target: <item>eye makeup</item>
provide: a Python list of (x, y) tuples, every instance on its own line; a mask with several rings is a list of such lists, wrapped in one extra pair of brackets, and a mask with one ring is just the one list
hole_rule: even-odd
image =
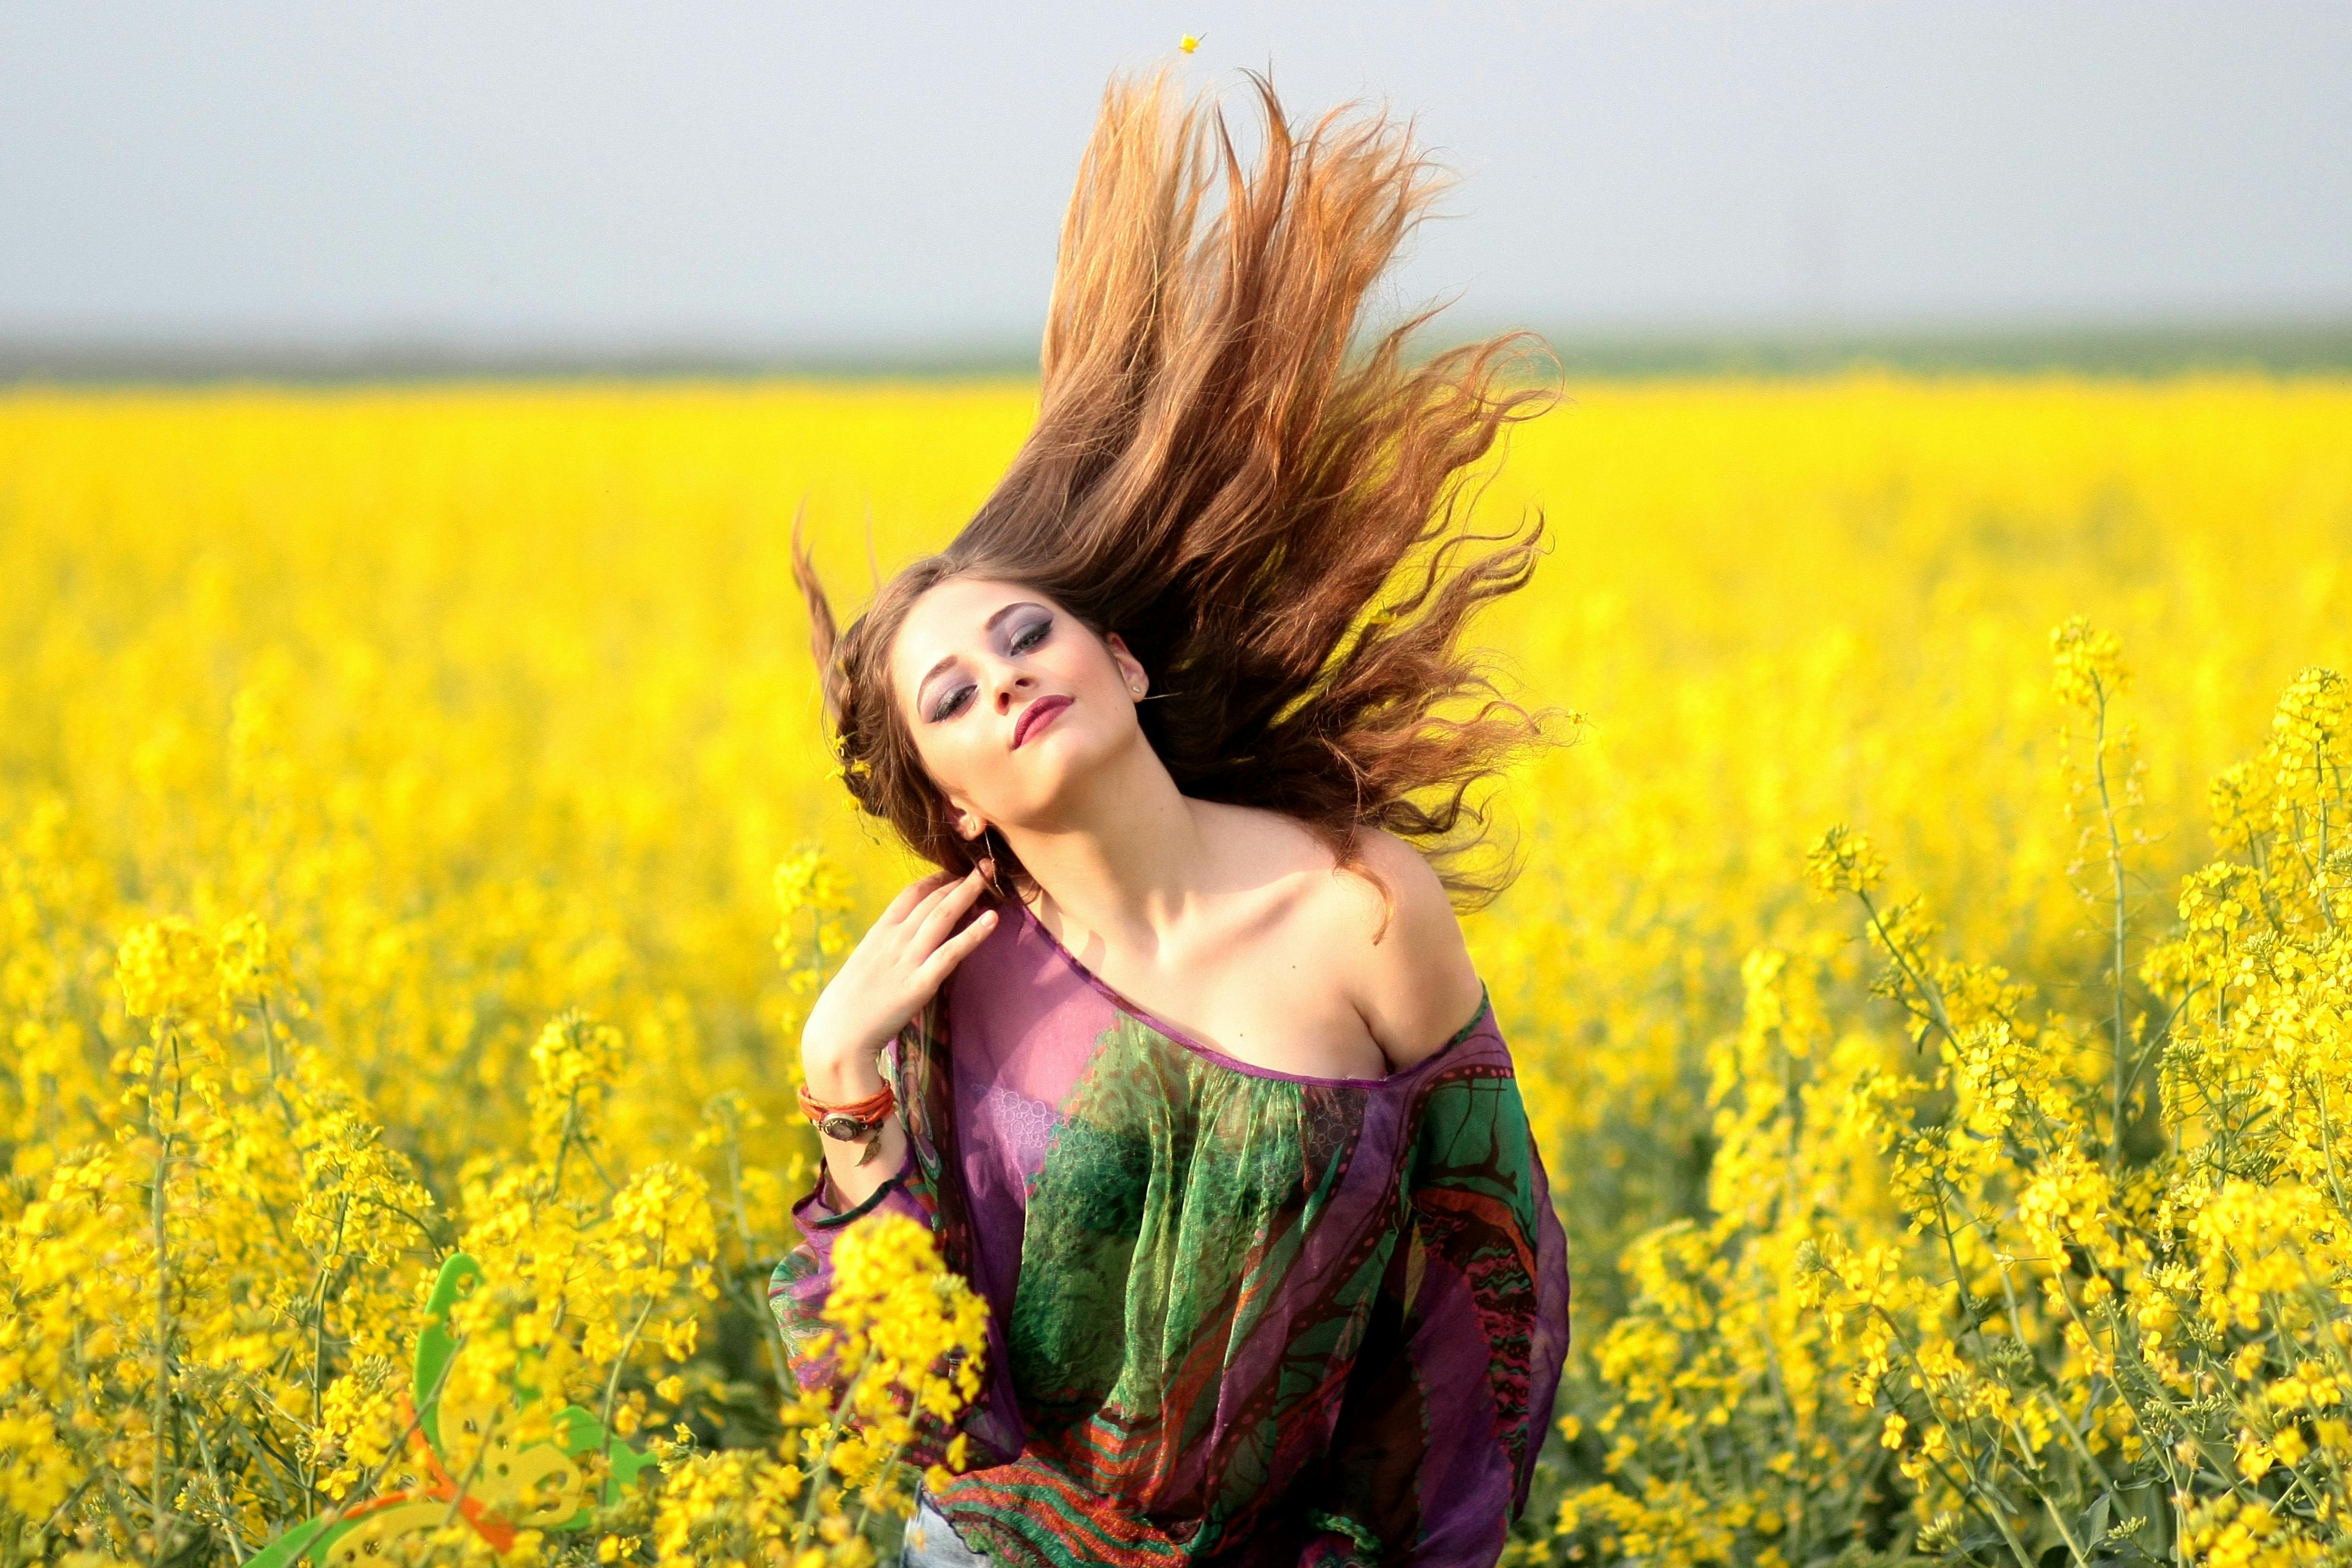
[[(992, 616), (986, 628), (993, 631), (1016, 611), (1026, 610), (1035, 613), (1012, 627), (1003, 647), (1004, 657), (1013, 658), (1029, 652), (1047, 640), (1055, 625), (1053, 612), (1041, 605), (1024, 602), (1004, 606)], [(968, 704), (967, 700), (978, 689), (975, 683), (963, 681), (935, 696), (926, 716), (929, 722), (942, 722), (960, 714)], [(934, 674), (953, 662), (950, 659), (934, 668)]]

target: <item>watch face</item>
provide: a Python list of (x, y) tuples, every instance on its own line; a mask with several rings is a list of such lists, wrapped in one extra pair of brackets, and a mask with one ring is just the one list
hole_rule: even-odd
[(866, 1124), (845, 1115), (835, 1114), (825, 1117), (820, 1124), (820, 1129), (824, 1136), (839, 1141), (851, 1141), (863, 1137), (866, 1131)]

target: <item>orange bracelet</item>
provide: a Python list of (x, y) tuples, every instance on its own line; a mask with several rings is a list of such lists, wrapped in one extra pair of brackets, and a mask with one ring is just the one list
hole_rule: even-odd
[(880, 1129), (897, 1108), (895, 1092), (887, 1080), (878, 1092), (851, 1103), (831, 1104), (816, 1100), (803, 1084), (796, 1091), (801, 1109), (825, 1137), (843, 1142), (863, 1141), (863, 1147), (857, 1163), (862, 1165), (873, 1156), (879, 1140)]

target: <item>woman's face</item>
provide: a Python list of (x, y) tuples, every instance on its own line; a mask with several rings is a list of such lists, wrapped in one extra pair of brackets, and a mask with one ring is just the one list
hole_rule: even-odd
[(893, 693), (926, 772), (957, 813), (957, 830), (971, 837), (983, 826), (1049, 821), (1076, 782), (1128, 746), (1144, 744), (1133, 705), (1147, 688), (1144, 671), (1115, 634), (1104, 639), (1042, 593), (1018, 584), (992, 579), (952, 578), (933, 585), (914, 603), (897, 632), (888, 660)]

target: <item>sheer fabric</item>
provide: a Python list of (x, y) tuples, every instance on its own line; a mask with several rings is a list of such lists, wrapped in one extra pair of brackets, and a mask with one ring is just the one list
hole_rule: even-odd
[(807, 1348), (829, 1287), (833, 1241), (862, 1215), (887, 1208), (922, 1219), (992, 1309), (986, 1388), (964, 1421), (972, 1468), (930, 1498), (963, 1540), (1013, 1568), (1073, 1568), (1076, 1564), (1492, 1564), (1524, 1500), (1567, 1350), (1570, 1287), (1564, 1238), (1489, 1001), (1440, 1050), (1407, 1070), (1372, 1080), (1282, 1074), (1240, 1063), (1134, 1007), (1089, 972), (1018, 902), (1006, 903), (998, 926), (884, 1055), (909, 1128), (906, 1163), (867, 1202), (844, 1211), (824, 1177), (793, 1209), (805, 1239), (774, 1270), (770, 1299), (804, 1384), (834, 1375)]

